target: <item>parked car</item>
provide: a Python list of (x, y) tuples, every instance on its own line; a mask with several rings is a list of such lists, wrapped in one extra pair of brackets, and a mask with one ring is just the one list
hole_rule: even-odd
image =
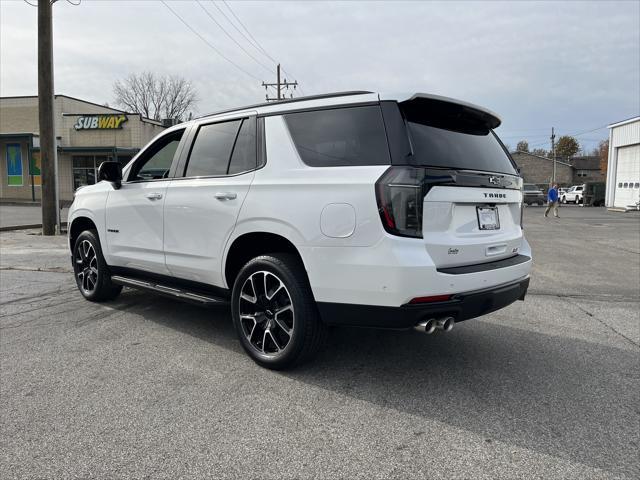
[(570, 189), (568, 188), (558, 188), (558, 198), (561, 199), (562, 199), (563, 195)]
[(523, 189), (524, 199), (524, 204), (529, 205), (535, 204), (542, 205), (546, 202), (546, 196), (538, 186), (534, 184), (524, 184)]
[(573, 203), (578, 204), (582, 202), (583, 193), (584, 185), (575, 185), (570, 187), (568, 191), (563, 194), (560, 198), (562, 203)]
[(322, 345), (328, 324), (394, 328), (414, 328), (422, 332), (449, 331), (456, 323), (497, 310), (526, 297), (532, 261), (531, 250), (522, 233), (522, 181), (511, 158), (493, 131), (501, 121), (487, 109), (456, 100), (424, 94), (389, 97), (368, 92), (351, 92), (288, 100), (225, 111), (168, 128), (141, 150), (123, 170), (117, 162), (104, 162), (99, 169), (99, 183), (79, 190), (69, 211), (69, 243), (77, 288), (87, 300), (99, 302), (116, 298), (124, 285), (204, 305), (228, 305), (241, 346), (255, 362), (268, 368), (285, 369), (310, 358)]

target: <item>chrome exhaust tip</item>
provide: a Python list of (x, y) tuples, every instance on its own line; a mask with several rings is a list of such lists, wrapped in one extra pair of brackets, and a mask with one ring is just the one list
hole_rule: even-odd
[(444, 317), (446, 318), (438, 319), (437, 324), (437, 328), (442, 331), (447, 332), (451, 331), (453, 328), (455, 323), (455, 319), (452, 317)]
[(421, 333), (430, 334), (434, 333), (437, 327), (437, 321), (434, 319), (428, 319), (430, 320), (423, 321), (419, 323), (415, 326), (414, 327), (415, 330), (421, 332)]

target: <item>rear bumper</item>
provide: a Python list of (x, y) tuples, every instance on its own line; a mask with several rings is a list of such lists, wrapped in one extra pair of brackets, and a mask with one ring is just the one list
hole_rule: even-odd
[(407, 304), (397, 307), (322, 302), (318, 302), (318, 306), (323, 322), (329, 325), (343, 325), (378, 328), (392, 328), (396, 329), (411, 328), (423, 320), (452, 316), (458, 322), (478, 317), (503, 308), (518, 300), (524, 300), (529, 284), (529, 277), (522, 280), (508, 284), (481, 290), (458, 294), (448, 301), (414, 305)]

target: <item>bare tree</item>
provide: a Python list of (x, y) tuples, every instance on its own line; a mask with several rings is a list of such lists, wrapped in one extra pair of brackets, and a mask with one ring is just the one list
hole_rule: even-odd
[(527, 141), (526, 140), (522, 140), (518, 142), (516, 146), (516, 151), (525, 152), (529, 152), (529, 145)]
[(536, 148), (531, 151), (532, 154), (544, 157), (547, 157), (548, 155), (548, 151), (542, 148)]
[(127, 111), (138, 113), (148, 118), (156, 120), (167, 118), (181, 120), (185, 117), (188, 111), (194, 107), (197, 101), (197, 93), (191, 82), (179, 76), (159, 76), (151, 72), (143, 72), (139, 74), (131, 74), (124, 79), (114, 82), (114, 94), (116, 104)]

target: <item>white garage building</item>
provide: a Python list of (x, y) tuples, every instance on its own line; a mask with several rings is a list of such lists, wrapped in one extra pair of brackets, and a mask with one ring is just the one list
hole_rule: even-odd
[(610, 208), (628, 210), (640, 208), (640, 117), (636, 117), (610, 125), (609, 149), (607, 173), (606, 196), (605, 205)]

